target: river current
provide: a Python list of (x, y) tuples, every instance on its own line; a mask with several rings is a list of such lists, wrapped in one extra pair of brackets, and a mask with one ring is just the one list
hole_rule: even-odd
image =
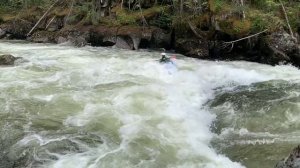
[(27, 59), (15, 66), (0, 67), (0, 168), (25, 167), (70, 168), (244, 168), (270, 168), (287, 155), (291, 149), (300, 143), (300, 70), (290, 65), (272, 66), (246, 62), (219, 62), (198, 60), (177, 55), (177, 71), (170, 73), (157, 61), (160, 57), (158, 52), (138, 51), (131, 51), (111, 48), (91, 47), (75, 48), (70, 46), (46, 44), (33, 44), (2, 41), (0, 45), (0, 54), (10, 54)]

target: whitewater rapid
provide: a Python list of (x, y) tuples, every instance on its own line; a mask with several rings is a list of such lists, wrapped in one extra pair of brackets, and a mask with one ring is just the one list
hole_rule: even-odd
[(1, 67), (0, 76), (0, 127), (1, 141), (3, 154), (0, 159), (8, 167), (17, 164), (37, 167), (92, 168), (105, 167), (116, 168), (120, 167), (127, 168), (139, 167), (144, 168), (242, 168), (244, 164), (230, 160), (226, 154), (222, 154), (212, 146), (211, 142), (215, 135), (210, 128), (217, 115), (211, 112), (206, 103), (215, 98), (216, 90), (220, 89), (229, 91), (240, 85), (246, 86), (254, 83), (280, 79), (296, 83), (300, 81), (298, 69), (292, 66), (284, 65), (275, 67), (247, 62), (213, 62), (194, 59), (177, 55), (177, 62), (178, 70), (171, 74), (157, 62), (160, 53), (143, 51), (130, 51), (110, 48), (92, 47), (75, 48), (70, 46), (45, 44), (28, 44), (20, 42), (8, 42), (2, 41), (0, 45), (0, 53), (8, 53), (28, 60), (11, 67)]

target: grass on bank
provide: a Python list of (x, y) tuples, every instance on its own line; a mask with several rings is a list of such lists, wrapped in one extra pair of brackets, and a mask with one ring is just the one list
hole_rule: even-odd
[[(231, 0), (208, 0), (206, 4), (204, 0), (201, 8), (202, 12), (197, 14), (193, 13), (185, 6), (185, 10), (181, 15), (178, 10), (178, 7), (170, 6), (164, 6), (156, 5), (141, 11), (138, 9), (130, 10), (125, 7), (121, 8), (119, 4), (110, 10), (110, 16), (103, 17), (98, 13), (94, 11), (92, 3), (88, 1), (80, 5), (74, 6), (70, 16), (69, 13), (69, 4), (57, 7), (51, 12), (51, 16), (63, 17), (69, 15), (68, 18), (71, 24), (96, 25), (103, 24), (112, 26), (133, 25), (144, 25), (146, 20), (147, 24), (160, 27), (166, 29), (174, 28), (185, 35), (189, 29), (187, 21), (191, 22), (198, 28), (206, 31), (212, 29), (211, 16), (222, 31), (234, 36), (244, 36), (248, 34), (256, 33), (266, 29), (270, 31), (274, 31), (287, 25), (279, 1), (271, 0), (256, 0), (246, 1), (244, 6), (239, 5), (235, 2)], [(17, 17), (24, 19), (28, 19), (32, 18), (36, 20), (42, 15), (52, 1), (48, 1), (48, 3), (38, 6), (40, 7), (23, 8), (21, 12), (13, 7), (0, 5), (0, 23)], [(297, 30), (300, 25), (300, 3), (292, 0), (282, 0), (286, 9), (290, 24), (293, 30)], [(242, 18), (242, 12), (245, 12), (245, 18)], [(33, 4), (35, 0), (31, 0)]]

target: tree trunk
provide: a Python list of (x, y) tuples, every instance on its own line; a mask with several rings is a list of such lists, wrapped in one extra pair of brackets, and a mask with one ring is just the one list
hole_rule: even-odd
[(285, 19), (287, 23), (287, 25), (289, 29), (290, 34), (292, 37), (292, 38), (296, 39), (295, 38), (293, 34), (293, 32), (290, 25), (286, 11), (284, 6), (281, 0), (278, 1), (280, 2), (285, 18)]
[(32, 32), (38, 25), (41, 21), (42, 19), (43, 21), (43, 19), (50, 11), (55, 5), (58, 1), (59, 3), (59, 0), (56, 0), (48, 9), (38, 21), (35, 25), (29, 32), (27, 35), (28, 37)]
[[(245, 13), (244, 9), (242, 9), (242, 15), (244, 20), (246, 16), (245, 17)], [(240, 0), (240, 1), (242, 8), (244, 7), (244, 0)]]
[(180, 16), (182, 16), (183, 10), (183, 0), (180, 0)]

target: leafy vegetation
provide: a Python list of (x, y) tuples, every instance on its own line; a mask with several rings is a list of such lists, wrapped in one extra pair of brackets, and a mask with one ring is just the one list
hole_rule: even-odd
[[(281, 1), (284, 6), (291, 26), (294, 31), (300, 28), (300, 3), (296, 0), (218, 0), (101, 0), (60, 0), (51, 13), (60, 17), (65, 16), (70, 24), (97, 25), (101, 24), (116, 25), (127, 25), (156, 26), (168, 30), (174, 28), (186, 34), (189, 28), (187, 23), (191, 22), (199, 28), (206, 27), (210, 30), (218, 29), (232, 35), (244, 35), (258, 32), (267, 29), (271, 31), (276, 30), (283, 27), (287, 29), (287, 22), (283, 12)], [(26, 13), (21, 11), (29, 11), (38, 7), (42, 12), (30, 12), (40, 17), (46, 9), (53, 4), (56, 0), (0, 0), (0, 20), (4, 21), (8, 18), (7, 14), (12, 13), (17, 13), (16, 17), (20, 17)]]

